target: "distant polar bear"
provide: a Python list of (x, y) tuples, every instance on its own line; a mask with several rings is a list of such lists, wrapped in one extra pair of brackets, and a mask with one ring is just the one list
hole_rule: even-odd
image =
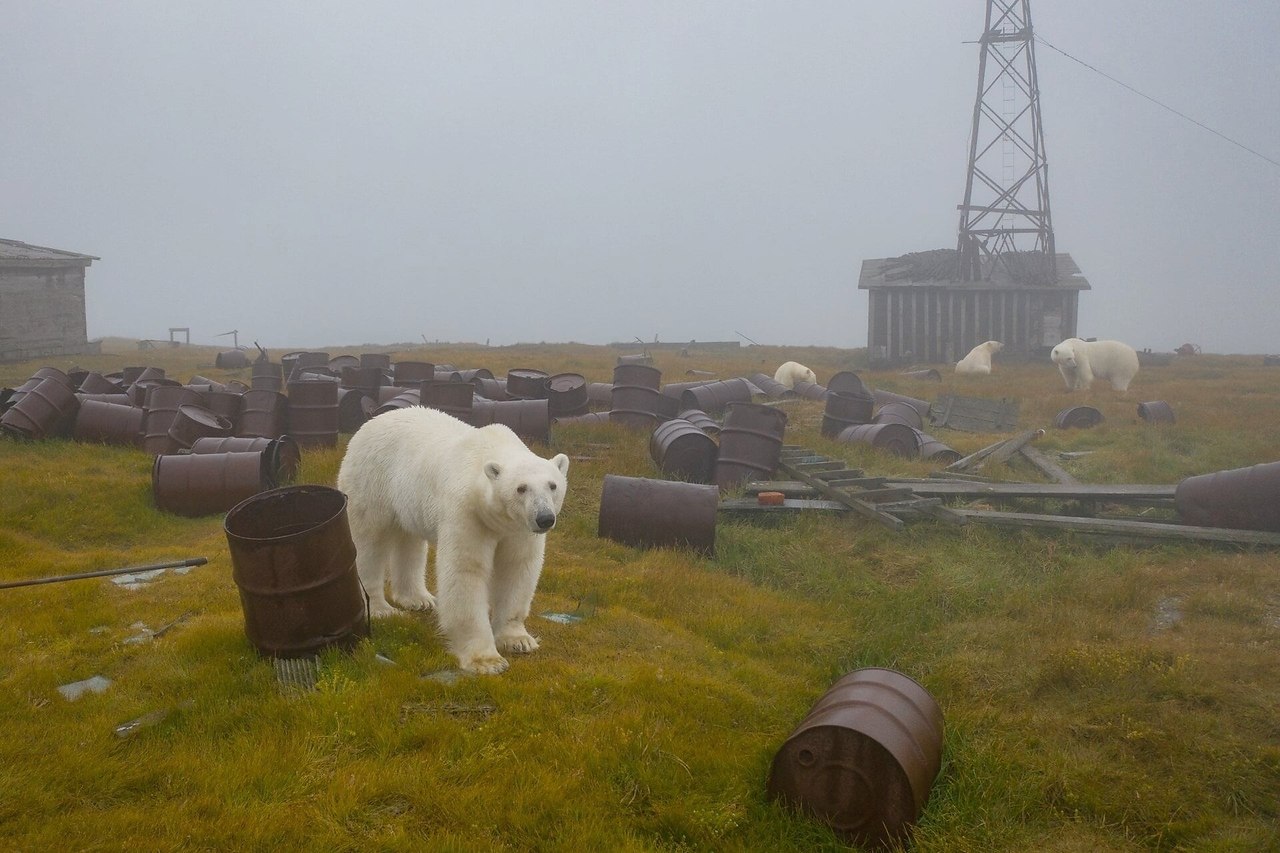
[(990, 374), (992, 370), (992, 356), (1002, 350), (1004, 345), (1001, 341), (988, 340), (972, 348), (968, 354), (954, 365), (956, 372), (962, 374)]
[(816, 374), (809, 368), (795, 361), (787, 361), (780, 366), (775, 373), (774, 380), (789, 389), (793, 389), (796, 383), (802, 381), (817, 384)]
[[(524, 627), (543, 565), (546, 533), (555, 525), (567, 488), (568, 457), (561, 453), (549, 460), (533, 454), (505, 424), (476, 428), (440, 411), (422, 407), (408, 407), (379, 415), (363, 424), (349, 442), (337, 476), (337, 487), (348, 495), (348, 518), (360, 577), (375, 618), (395, 613), (383, 587), (389, 580), (392, 600), (401, 608), (424, 610), (436, 608), (440, 630), (464, 672), (500, 673), (509, 665), (499, 652), (528, 653), (540, 644)], [(436, 546), (436, 598), (426, 588), (428, 545)]]
[(1087, 341), (1077, 338), (1068, 338), (1054, 347), (1051, 353), (1051, 359), (1057, 366), (1069, 390), (1088, 390), (1094, 378), (1109, 380), (1115, 389), (1124, 392), (1140, 368), (1136, 351), (1130, 346), (1122, 342), (1111, 340)]

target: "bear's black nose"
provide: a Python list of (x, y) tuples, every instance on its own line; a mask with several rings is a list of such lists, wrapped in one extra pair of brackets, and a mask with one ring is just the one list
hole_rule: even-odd
[(555, 514), (550, 512), (542, 512), (537, 515), (536, 520), (539, 529), (544, 530), (549, 530), (554, 526), (556, 519)]

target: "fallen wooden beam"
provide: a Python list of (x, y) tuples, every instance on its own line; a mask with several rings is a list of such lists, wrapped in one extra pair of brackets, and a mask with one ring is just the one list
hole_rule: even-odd
[(895, 531), (899, 530), (905, 525), (902, 520), (877, 508), (871, 504), (859, 499), (849, 492), (844, 491), (801, 470), (792, 465), (785, 458), (778, 463), (780, 468), (789, 475), (805, 482), (816, 490), (826, 498), (840, 502), (864, 517), (877, 522)]
[(890, 479), (885, 487), (910, 487), (914, 493), (923, 497), (944, 497), (987, 498), (997, 500), (1032, 498), (1063, 500), (1088, 500), (1137, 503), (1156, 502), (1163, 503), (1174, 498), (1177, 485), (1153, 484), (1010, 483), (1002, 482), (978, 483), (937, 481), (915, 482), (902, 482)]
[(722, 500), (717, 508), (720, 513), (733, 516), (786, 515), (809, 511), (835, 512), (844, 513), (850, 511), (848, 507), (836, 501), (800, 499), (785, 499), (781, 505), (762, 505), (754, 498), (733, 498)]
[(1052, 480), (1059, 483), (1077, 483), (1080, 481), (1056, 463), (1049, 459), (1047, 455), (1038, 449), (1027, 444), (1019, 450), (1020, 454), (1029, 462)]
[(1098, 534), (1182, 541), (1205, 541), (1244, 545), (1257, 545), (1280, 547), (1280, 533), (1192, 526), (1154, 522), (1085, 518), (963, 509), (952, 510), (972, 522), (1008, 527), (1066, 530), (1086, 534)]
[(1044, 434), (1042, 429), (1027, 431), (1008, 439), (1003, 440), (987, 446), (947, 466), (943, 470), (947, 472), (965, 472), (978, 470), (985, 465), (989, 458), (995, 456), (994, 461), (1005, 461), (1022, 446)]

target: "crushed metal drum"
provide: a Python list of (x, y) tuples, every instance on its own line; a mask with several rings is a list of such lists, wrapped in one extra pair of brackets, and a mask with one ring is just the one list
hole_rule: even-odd
[(714, 472), (717, 453), (717, 443), (706, 433), (690, 422), (682, 419), (672, 419), (657, 427), (650, 437), (649, 445), (650, 457), (663, 473), (667, 476), (695, 483), (710, 483)]
[(1280, 461), (1183, 478), (1175, 490), (1174, 503), (1180, 522), (1189, 525), (1280, 532)]
[(628, 477), (609, 474), (605, 476), (601, 498), (598, 522), (598, 535), (634, 547), (663, 547), (688, 548), (709, 557), (714, 555), (716, 518), (720, 491), (713, 485)]
[(768, 480), (777, 468), (788, 418), (786, 412), (774, 407), (752, 403), (735, 402), (728, 405), (724, 423), (719, 438), (719, 451), (715, 467), (714, 482), (723, 491), (728, 491), (748, 480)]
[(774, 756), (767, 785), (768, 796), (825, 824), (849, 843), (872, 846), (901, 845), (922, 813), (941, 768), (944, 722), (938, 702), (917, 681), (895, 670), (871, 667), (855, 670), (838, 680), (816, 703)]
[(348, 388), (338, 388), (338, 428), (340, 433), (349, 434), (356, 432), (373, 414), (376, 408), (374, 398), (364, 390)]
[(1054, 424), (1056, 428), (1091, 428), (1101, 423), (1104, 419), (1102, 413), (1094, 407), (1080, 405), (1066, 408), (1060, 411), (1055, 417)]
[(1150, 401), (1137, 404), (1137, 413), (1144, 422), (1161, 424), (1166, 423), (1170, 424), (1175, 423), (1175, 415), (1171, 406), (1166, 401)]

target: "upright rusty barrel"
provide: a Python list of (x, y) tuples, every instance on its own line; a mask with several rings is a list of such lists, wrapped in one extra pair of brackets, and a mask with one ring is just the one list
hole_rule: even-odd
[(1144, 422), (1159, 424), (1174, 424), (1176, 419), (1172, 408), (1166, 401), (1150, 401), (1137, 404), (1137, 413)]
[(836, 440), (843, 443), (857, 443), (868, 444), (877, 449), (892, 453), (898, 456), (910, 459), (917, 458), (920, 453), (921, 434), (918, 430), (900, 423), (886, 423), (884, 424), (867, 424), (848, 427), (837, 436)]
[(386, 372), (391, 371), (391, 358), (389, 353), (361, 353), (359, 356), (359, 366), (363, 368), (374, 368)]
[(250, 387), (255, 390), (282, 391), (284, 386), (284, 380), (283, 365), (267, 361), (255, 361), (252, 367)]
[(356, 553), (347, 518), (347, 498), (342, 492), (325, 486), (301, 485), (269, 490), (239, 503), (227, 513), (224, 527), (245, 620), (246, 636), (261, 656), (286, 659), (312, 657), (331, 646), (348, 650), (370, 634), (367, 602), (356, 569)]
[(203, 406), (203, 398), (200, 393), (180, 385), (159, 384), (150, 386), (146, 393), (143, 407), (146, 411), (143, 427), (144, 437), (143, 446), (146, 451), (153, 455), (176, 452), (178, 448), (169, 436), (169, 430), (178, 416), (180, 406), (185, 405)]
[(665, 547), (688, 548), (709, 557), (714, 555), (716, 515), (720, 494), (715, 486), (675, 481), (643, 479), (607, 474), (604, 481), (598, 520), (598, 536), (636, 547)]
[(730, 490), (747, 480), (756, 479), (766, 480), (771, 477), (780, 459), (784, 433), (788, 419), (786, 412), (774, 407), (758, 404), (737, 402), (729, 404), (723, 428), (719, 437), (719, 451), (715, 468), (714, 481), (722, 491)]
[(471, 382), (444, 382), (433, 380), (420, 385), (420, 400), (422, 405), (445, 412), (467, 424), (471, 421), (476, 387)]
[(506, 389), (508, 394), (518, 399), (544, 399), (547, 395), (546, 380), (550, 377), (547, 372), (539, 369), (529, 368), (514, 368), (507, 371)]
[(338, 383), (328, 380), (291, 380), (288, 384), (289, 432), (302, 447), (335, 447), (339, 430)]
[(1175, 490), (1174, 504), (1181, 522), (1190, 525), (1280, 532), (1280, 461), (1183, 478)]
[(254, 388), (241, 394), (239, 414), (235, 421), (236, 425), (235, 434), (242, 437), (256, 437), (275, 438), (286, 433), (288, 426), (288, 399), (281, 391), (258, 388)]
[(853, 391), (831, 391), (826, 398), (823, 418), (821, 424), (821, 435), (832, 439), (849, 426), (869, 423), (872, 419), (874, 404), (872, 396), (868, 393)]
[(434, 363), (414, 361), (401, 361), (394, 364), (392, 370), (392, 385), (404, 387), (416, 386), (425, 381), (434, 380), (436, 367)]
[(672, 419), (657, 427), (650, 437), (649, 448), (651, 458), (663, 473), (670, 477), (696, 483), (710, 483), (714, 472), (717, 450), (716, 442), (705, 432), (690, 422), (682, 419)]
[(824, 823), (849, 843), (870, 846), (886, 846), (903, 841), (923, 811), (941, 767), (944, 723), (940, 706), (920, 683), (899, 672), (882, 668), (862, 668), (843, 676), (822, 696), (775, 755), (767, 785), (768, 796)]
[(658, 423), (661, 371), (646, 364), (621, 363), (614, 367), (611, 397), (610, 420), (630, 428), (652, 430)]
[(581, 374), (565, 372), (550, 376), (545, 380), (546, 396), (549, 402), (550, 413), (553, 418), (583, 414), (589, 412), (589, 403), (586, 378)]

